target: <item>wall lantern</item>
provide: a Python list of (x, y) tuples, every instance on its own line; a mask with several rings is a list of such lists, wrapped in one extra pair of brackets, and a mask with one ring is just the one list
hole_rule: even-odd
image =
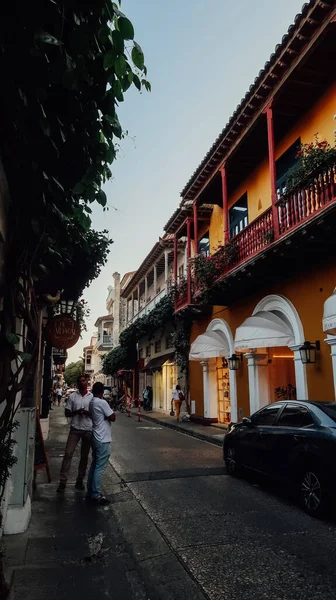
[(320, 351), (320, 342), (317, 340), (314, 345), (309, 342), (310, 341), (305, 341), (304, 343), (299, 349), (301, 360), (303, 364), (311, 364), (316, 363), (316, 351)]
[(75, 301), (73, 300), (61, 300), (60, 304), (61, 308), (61, 314), (72, 314), (72, 313), (74, 309)]
[(241, 361), (242, 361), (242, 355), (231, 354), (233, 355), (229, 358), (228, 357), (228, 362), (229, 370), (231, 370), (235, 371), (239, 370)]

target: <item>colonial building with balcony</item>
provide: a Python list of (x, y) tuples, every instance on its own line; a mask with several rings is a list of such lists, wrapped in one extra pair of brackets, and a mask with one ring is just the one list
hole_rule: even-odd
[[(182, 235), (174, 247), (174, 236), (167, 234), (155, 244), (121, 293), (126, 302), (126, 326), (132, 325), (140, 318), (150, 313), (165, 297), (172, 292), (176, 285), (182, 285), (186, 281), (187, 265), (187, 247)], [(183, 383), (175, 363), (173, 341), (172, 337), (173, 329), (173, 323), (168, 323), (163, 327), (158, 328), (150, 339), (145, 337), (139, 340), (137, 349), (138, 355), (138, 364), (136, 388), (140, 396), (147, 385), (153, 390), (153, 409), (165, 412), (171, 411), (172, 390), (177, 383)]]
[(335, 399), (336, 371), (336, 296), (332, 295), (336, 284), (335, 244), (336, 206), (335, 112), (336, 9), (333, 0), (311, 0), (304, 7), (251, 86), (228, 122), (182, 191), (182, 203), (164, 228), (174, 239), (174, 277), (177, 273), (178, 244), (181, 237), (187, 236), (187, 283), (176, 297), (175, 311), (192, 311), (195, 319), (191, 335), (190, 370), (190, 398), (196, 402), (196, 415), (209, 422), (218, 421), (227, 424), (281, 398), (321, 400)]

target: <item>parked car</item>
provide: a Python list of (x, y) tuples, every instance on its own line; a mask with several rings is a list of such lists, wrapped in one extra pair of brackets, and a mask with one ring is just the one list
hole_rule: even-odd
[(241, 424), (232, 424), (230, 430), (225, 436), (223, 444), (223, 454), (228, 474), (236, 476), (245, 468), (261, 473), (271, 478), (291, 484), (296, 490), (303, 508), (311, 515), (319, 516), (326, 512), (335, 496), (336, 486), (336, 402), (280, 401), (266, 406), (248, 418), (244, 418)]

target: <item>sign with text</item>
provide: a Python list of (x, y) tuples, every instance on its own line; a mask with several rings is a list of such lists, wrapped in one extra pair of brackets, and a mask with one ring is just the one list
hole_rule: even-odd
[(74, 346), (77, 342), (80, 336), (80, 328), (78, 323), (69, 315), (58, 315), (53, 317), (46, 327), (46, 339), (54, 348), (61, 349), (68, 349)]

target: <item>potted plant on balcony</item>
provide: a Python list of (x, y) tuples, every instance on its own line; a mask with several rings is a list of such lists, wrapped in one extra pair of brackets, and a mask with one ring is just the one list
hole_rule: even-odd
[(298, 162), (288, 173), (286, 179), (286, 193), (283, 195), (284, 199), (291, 193), (306, 188), (312, 184), (316, 183), (320, 180), (327, 183), (329, 182), (329, 178), (334, 177), (333, 169), (336, 165), (336, 145), (333, 146), (325, 140), (320, 141), (317, 133), (313, 142), (304, 144), (301, 144), (300, 148), (296, 155)]

